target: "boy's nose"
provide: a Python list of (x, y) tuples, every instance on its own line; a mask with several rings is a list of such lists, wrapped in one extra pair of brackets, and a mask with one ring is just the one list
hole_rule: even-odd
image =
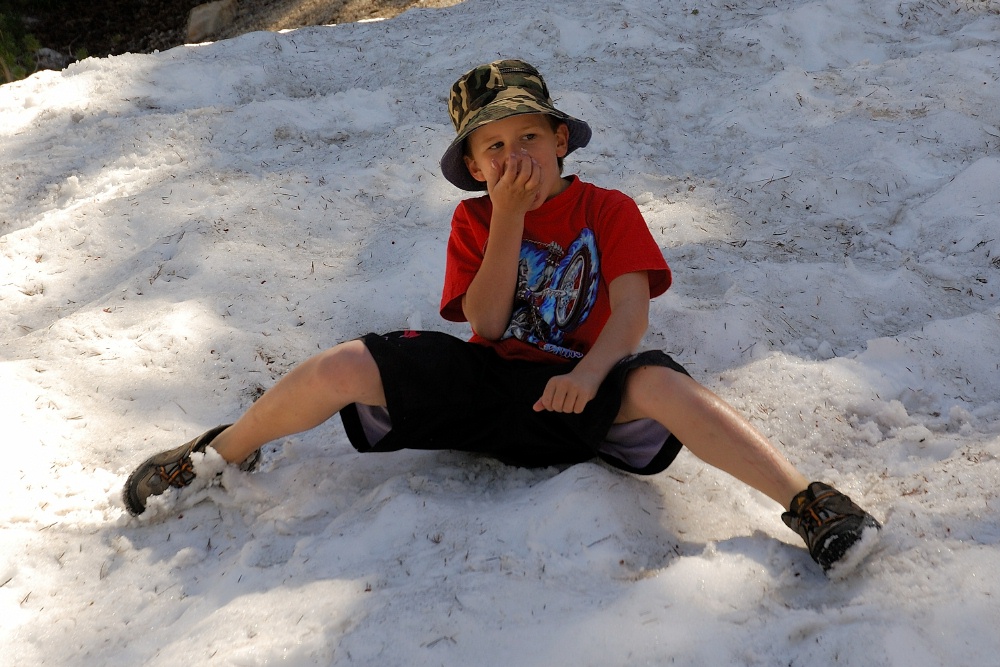
[(508, 153), (505, 158), (509, 159), (512, 155), (515, 156), (520, 157), (524, 156), (525, 157), (529, 155), (527, 150), (528, 149), (521, 145), (512, 145)]

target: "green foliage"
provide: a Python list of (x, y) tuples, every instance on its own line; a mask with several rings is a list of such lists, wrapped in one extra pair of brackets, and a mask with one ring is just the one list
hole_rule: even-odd
[(26, 31), (24, 17), (55, 11), (72, 11), (75, 3), (69, 0), (0, 0), (0, 84), (19, 80), (33, 73), (36, 69), (35, 53), (43, 46), (35, 36)]
[[(0, 75), (3, 79), (0, 83), (6, 83), (23, 78), (29, 73), (29, 67), (33, 67), (33, 58), (34, 50), (29, 50), (33, 44), (27, 44), (23, 24), (20, 20), (20, 16), (9, 11), (10, 10), (0, 11)], [(34, 48), (37, 49), (37, 40), (33, 40)]]
[(77, 4), (76, 0), (7, 0), (1, 4), (9, 5), (13, 9), (20, 15), (27, 15), (35, 12), (64, 11), (72, 11)]
[(22, 41), (23, 50), (30, 54), (34, 53), (43, 46), (33, 34), (24, 34)]

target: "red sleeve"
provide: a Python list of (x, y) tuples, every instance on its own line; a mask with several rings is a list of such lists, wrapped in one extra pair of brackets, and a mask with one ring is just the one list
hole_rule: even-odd
[(638, 207), (631, 198), (617, 191), (608, 191), (608, 196), (602, 206), (601, 215), (595, 216), (594, 229), (601, 255), (602, 267), (602, 276), (608, 285), (619, 276), (634, 272), (645, 271), (648, 275), (651, 298), (663, 294), (669, 287), (672, 281), (671, 272)]
[(489, 212), (485, 210), (491, 205), (487, 197), (460, 202), (453, 216), (451, 231), (448, 241), (444, 285), (440, 309), (440, 314), (444, 319), (455, 322), (465, 322), (467, 319), (462, 308), (461, 300), (481, 266), (488, 237), (488, 226), (483, 220), (489, 220)]

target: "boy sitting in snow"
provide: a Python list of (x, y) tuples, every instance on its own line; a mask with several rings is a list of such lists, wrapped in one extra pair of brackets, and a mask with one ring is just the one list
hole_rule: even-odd
[(662, 351), (635, 352), (648, 326), (649, 301), (670, 287), (671, 274), (635, 203), (625, 195), (562, 176), (562, 158), (590, 141), (589, 125), (554, 108), (541, 74), (522, 60), (503, 60), (472, 69), (452, 86), (449, 109), (457, 134), (440, 163), (445, 177), (459, 188), (488, 194), (461, 202), (453, 216), (440, 314), (448, 320), (470, 322), (474, 335), (467, 342), (442, 333), (409, 331), (367, 336), (324, 351), (293, 369), (231, 425), (220, 426), (179, 447), (150, 457), (129, 476), (122, 496), (130, 514), (143, 513), (148, 497), (192, 483), (195, 473), (190, 454), (211, 446), (227, 461), (253, 470), (262, 444), (316, 427), (339, 412), (352, 445), (360, 451), (394, 451), (402, 448), (451, 449), (485, 453), (512, 465), (539, 466), (577, 463), (597, 457), (618, 468), (642, 475), (663, 472), (683, 447), (789, 508), (781, 518), (805, 540), (811, 555), (825, 570), (857, 563), (872, 547), (880, 523), (841, 493), (820, 482), (809, 483), (758, 431)]

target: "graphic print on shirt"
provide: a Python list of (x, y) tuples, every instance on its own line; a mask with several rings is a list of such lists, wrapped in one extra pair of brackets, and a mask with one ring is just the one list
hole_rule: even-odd
[(566, 250), (556, 243), (544, 244), (528, 240), (522, 241), (517, 285), (511, 322), (503, 338), (513, 337), (549, 352), (571, 359), (583, 357), (583, 352), (563, 346), (566, 336), (586, 320), (597, 298), (600, 271), (599, 257), (593, 232), (586, 227)]

